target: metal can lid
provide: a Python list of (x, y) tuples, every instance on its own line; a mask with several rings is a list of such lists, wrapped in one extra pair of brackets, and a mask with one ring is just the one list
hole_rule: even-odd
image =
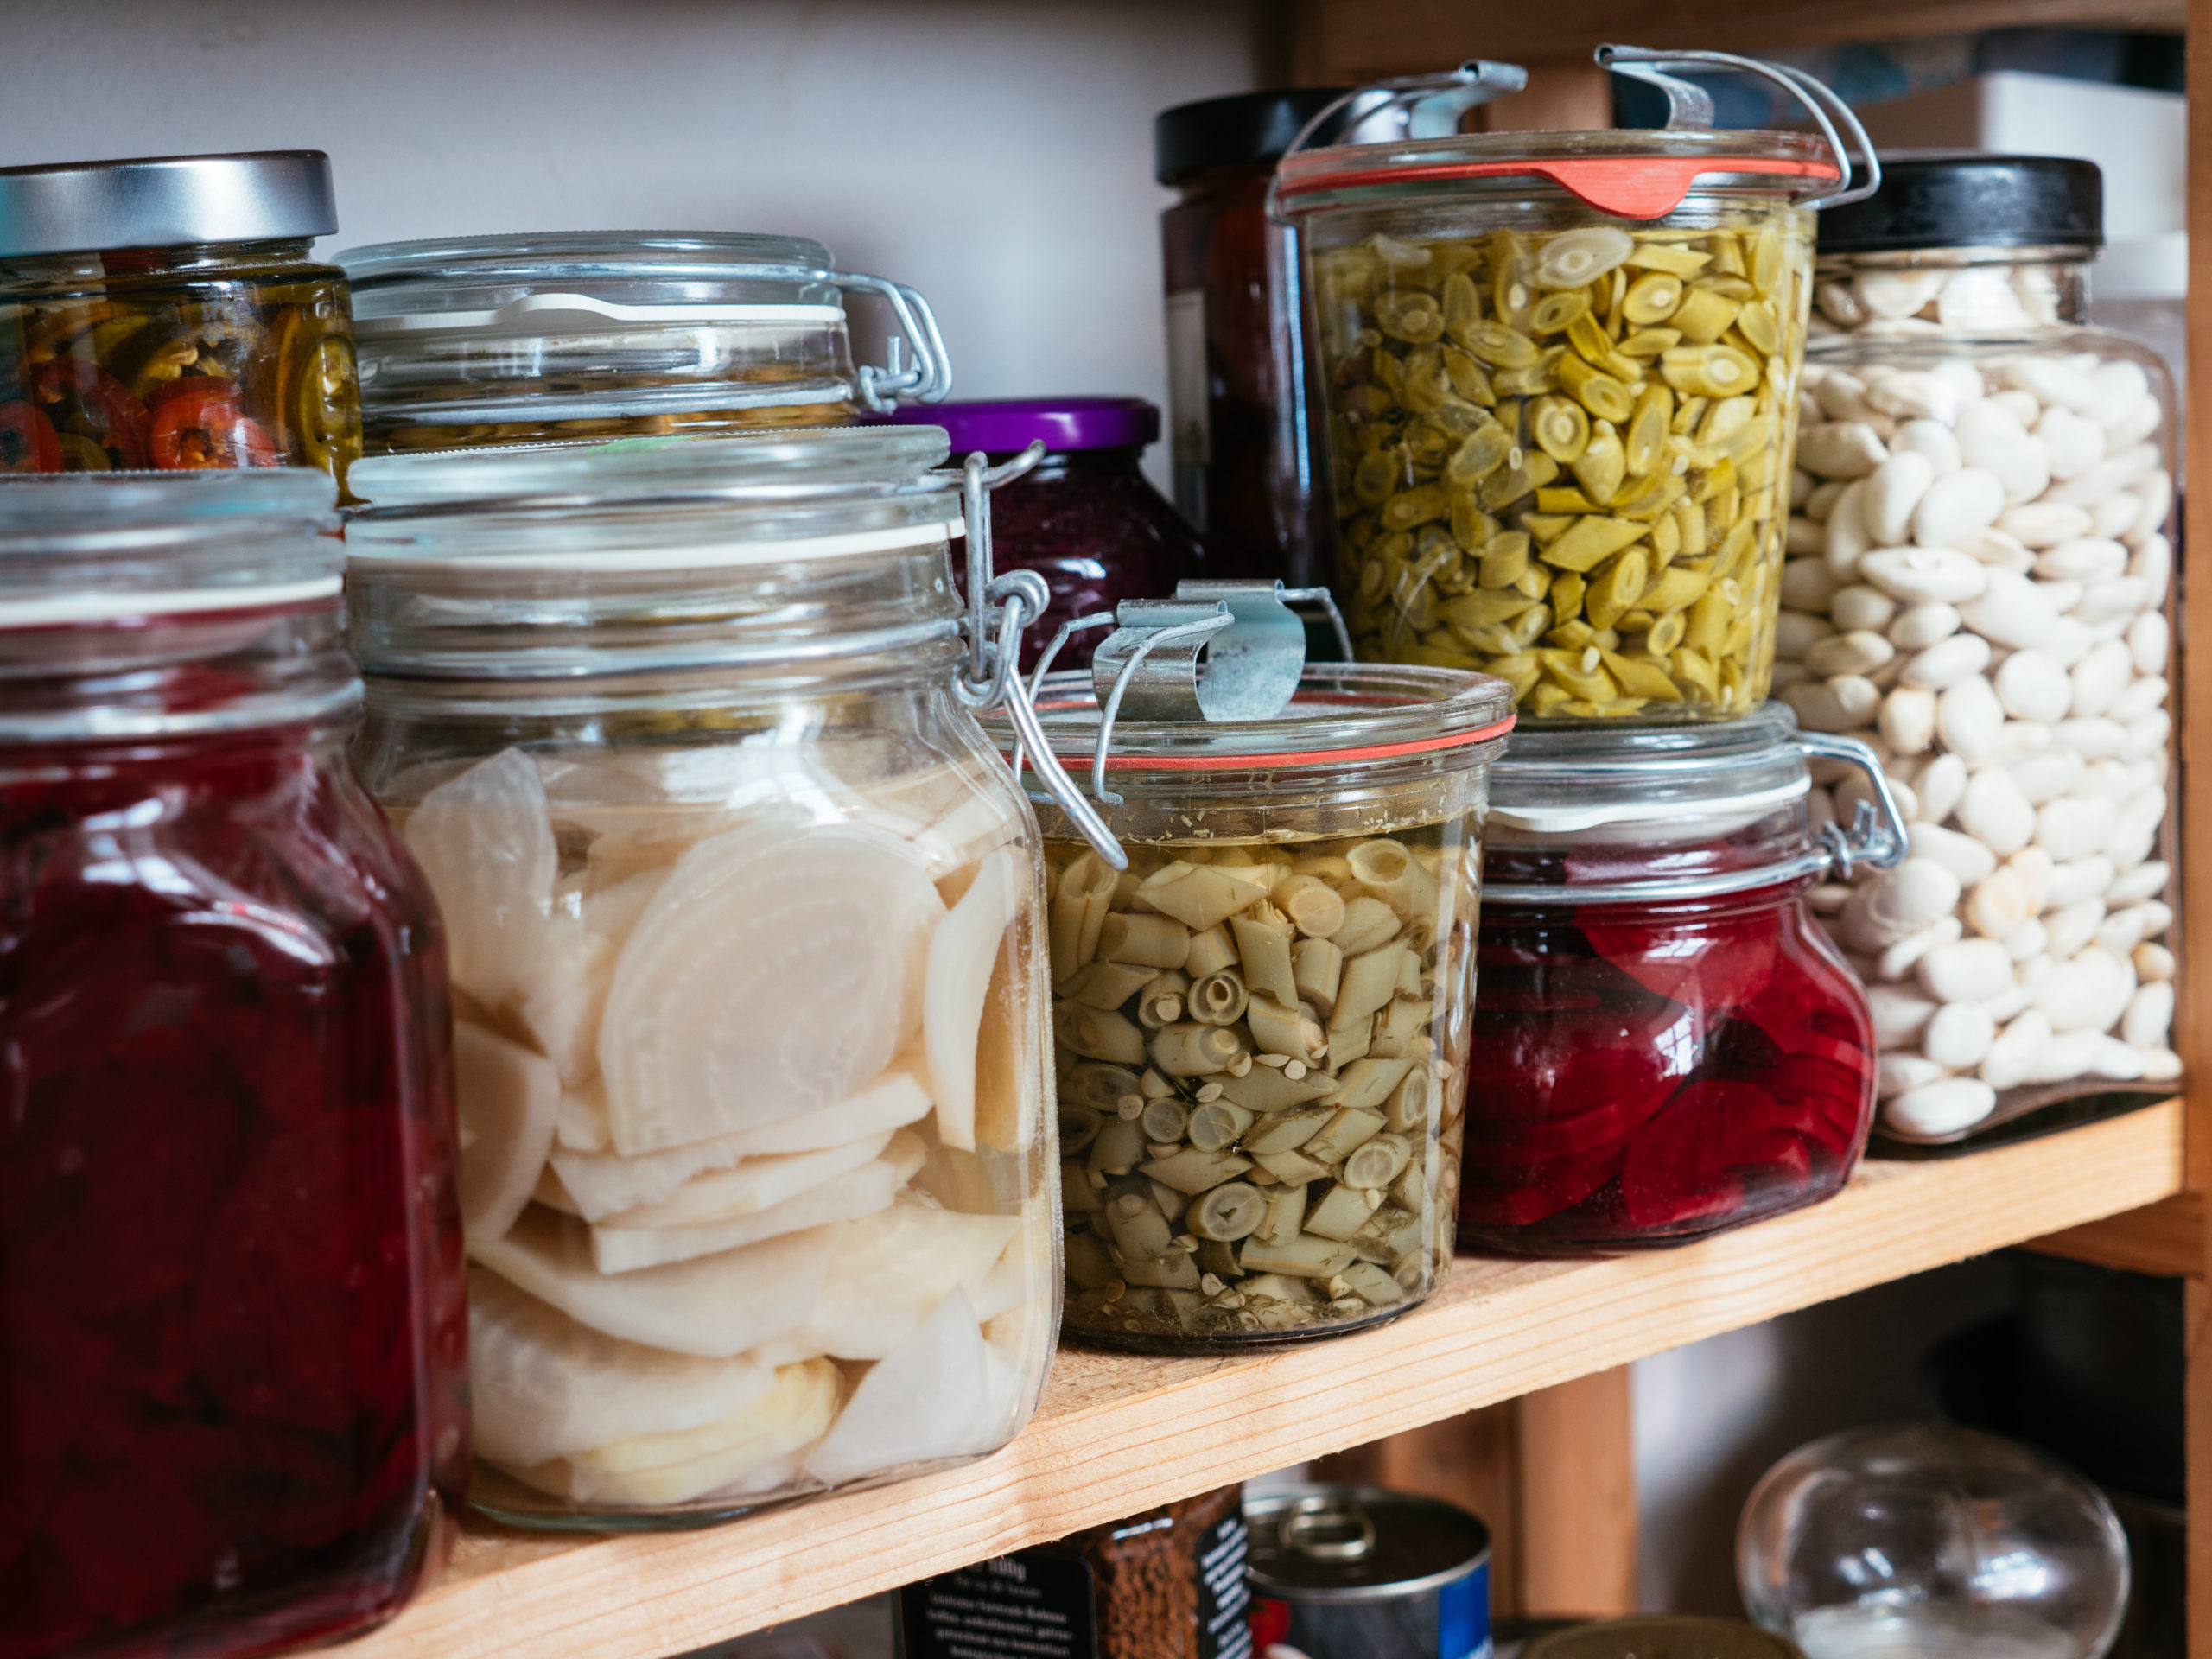
[(1743, 1621), (1707, 1617), (1661, 1615), (1641, 1615), (1578, 1624), (1537, 1637), (1522, 1649), (1522, 1659), (1804, 1659), (1801, 1648), (1783, 1636)]
[(338, 226), (328, 157), (318, 149), (124, 159), (0, 168), (0, 257), (83, 251), (306, 238), (334, 233)]
[(1418, 1595), (1459, 1580), (1488, 1560), (1491, 1538), (1484, 1523), (1466, 1510), (1439, 1499), (1365, 1485), (1314, 1483), (1247, 1494), (1243, 1513), (1249, 1533), (1248, 1581), (1258, 1593), (1294, 1602), (1363, 1603)]

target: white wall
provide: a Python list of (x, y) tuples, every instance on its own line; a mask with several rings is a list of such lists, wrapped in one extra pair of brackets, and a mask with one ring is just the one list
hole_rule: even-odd
[(1151, 177), (1151, 118), (1164, 106), (1255, 86), (1253, 0), (0, 0), (0, 165), (198, 150), (320, 147), (333, 156), (343, 232), (324, 251), (373, 240), (531, 229), (733, 229), (815, 236), (847, 264), (918, 285), (938, 308), (963, 397), (1084, 392), (1166, 394), (1157, 214), (1170, 198)]

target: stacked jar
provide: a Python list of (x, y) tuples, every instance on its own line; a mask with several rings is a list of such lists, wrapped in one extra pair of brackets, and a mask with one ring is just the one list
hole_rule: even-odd
[[(1763, 73), (1809, 104), (1821, 135), (1699, 130), (1698, 91), (1662, 74), (1678, 125), (1657, 131), (1459, 136), (1438, 117), (1476, 70), (1403, 87), (1408, 137), (1291, 154), (1278, 170), (1278, 198), (1301, 230), (1314, 298), (1339, 534), (1339, 588), (1359, 656), (1490, 671), (1511, 683), (1524, 727), (1494, 778), (1502, 837), (1485, 852), (1484, 916), (1460, 1205), (1462, 1235), (1491, 1248), (1549, 1255), (1672, 1244), (1833, 1194), (1856, 1166), (1873, 1110), (1871, 1020), (1861, 989), (1807, 913), (1806, 893), (1824, 870), (1900, 855), (1904, 831), (1827, 840), (1811, 816), (1806, 752), (1787, 710), (1769, 704), (1798, 380), (1812, 291), (1813, 205), (1865, 193), (1833, 122), (1865, 138), (1826, 91), (1751, 60), (1689, 53), (1688, 63)], [(1599, 60), (1648, 73), (1666, 56), (1606, 48)], [(1871, 753), (1847, 743), (1821, 751), (1874, 766)]]
[[(1893, 871), (1815, 893), (1815, 906), (1872, 989), (1887, 1124), (1910, 1136), (1955, 1135), (1996, 1111), (2127, 1080), (2171, 1083), (2181, 1066), (2169, 1043), (2175, 998), (2165, 841), (2171, 766), (2171, 391), (2155, 353), (2084, 323), (2088, 264), (2101, 239), (2099, 174), (2091, 163), (2046, 158), (1934, 155), (1894, 159), (1879, 194), (1822, 218), (1817, 293), (1821, 331), (1808, 355), (1778, 635), (1780, 693), (1809, 728), (1855, 734), (1878, 750), (1911, 825), (1911, 856)], [(1847, 821), (1861, 792), (1845, 782), (1829, 808)]]

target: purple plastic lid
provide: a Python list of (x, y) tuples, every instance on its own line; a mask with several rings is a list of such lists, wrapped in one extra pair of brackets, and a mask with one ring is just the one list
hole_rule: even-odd
[(1146, 399), (1131, 397), (1069, 397), (920, 404), (904, 406), (882, 419), (896, 423), (939, 426), (947, 430), (954, 459), (976, 450), (995, 453), (1015, 453), (1040, 439), (1053, 451), (1146, 446), (1160, 435), (1160, 410)]

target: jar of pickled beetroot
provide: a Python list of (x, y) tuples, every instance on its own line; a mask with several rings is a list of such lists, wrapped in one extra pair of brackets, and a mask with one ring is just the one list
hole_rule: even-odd
[[(1771, 702), (1743, 721), (1705, 728), (1524, 731), (1494, 774), (1471, 1066), (1459, 1215), (1462, 1243), (1524, 1254), (1567, 1255), (1668, 1246), (1815, 1201), (1841, 1188), (1863, 1150), (1875, 1099), (1875, 1039), (1865, 989), (1812, 918), (1804, 895), (1831, 871), (1893, 864), (1904, 855), (1904, 832), (1872, 753), (1857, 741), (1797, 732), (1787, 708)], [(1859, 767), (1874, 796), (1849, 830), (1815, 819), (1809, 762)]]
[(122, 1653), (258, 1654), (351, 1636), (391, 1615), (440, 1560), (468, 1465), (462, 1268), (442, 934), (421, 877), (342, 760), (360, 688), (342, 643), (333, 483), (316, 473), (292, 469), (175, 477), (16, 479), (0, 485), (0, 1027), (10, 1078), (0, 1153), (0, 1649), (14, 1659)]
[(313, 467), (342, 478), (361, 443), (354, 350), (344, 273), (308, 258), (311, 240), (337, 230), (328, 160), (321, 151), (280, 151), (0, 168), (0, 473)]
[(429, 878), (449, 927), (467, 1240), (480, 1508), (539, 1527), (696, 1525), (777, 1501), (923, 1471), (995, 1451), (1026, 1422), (1041, 1389), (1058, 1313), (1041, 884), (1033, 820), (969, 711), (1007, 682), (989, 640), (976, 688), (945, 556), (963, 512), (941, 430), (851, 428), (739, 438), (668, 438), (366, 458), (357, 486), (373, 505), (347, 524), (353, 637), (368, 683), (361, 764)]
[[(996, 491), (993, 499), (994, 557), (997, 569), (1033, 570), (1045, 579), (1052, 595), (1043, 626), (1033, 626), (1025, 636), (1021, 668), (1027, 672), (1059, 624), (1112, 608), (1121, 600), (1170, 592), (1179, 580), (1201, 574), (1203, 556), (1197, 537), (1140, 469), (1143, 451), (1160, 436), (1158, 407), (1137, 397), (1077, 397), (947, 404), (902, 410), (888, 418), (899, 423), (943, 426), (955, 457), (981, 451), (1001, 463), (1037, 442), (1046, 450), (1033, 469)], [(1099, 636), (1080, 632), (1071, 637), (1056, 660), (1063, 668), (1087, 664)]]
[[(1067, 769), (1091, 776), (1100, 812), (1128, 855), (1120, 871), (1085, 843), (1065, 810), (1034, 792), (1045, 836), (1061, 1140), (1067, 1333), (1106, 1345), (1154, 1351), (1205, 1351), (1333, 1335), (1393, 1319), (1421, 1303), (1440, 1281), (1452, 1255), (1486, 779), (1511, 723), (1510, 685), (1494, 677), (1411, 666), (1292, 665), (1287, 705), (1271, 715), (1240, 715), (1224, 692), (1218, 718), (1180, 719), (1146, 675), (1113, 690), (1118, 633), (1100, 648), (1096, 674), (1049, 677), (1038, 706), (1046, 737)], [(1101, 704), (1116, 715), (1100, 756)]]

